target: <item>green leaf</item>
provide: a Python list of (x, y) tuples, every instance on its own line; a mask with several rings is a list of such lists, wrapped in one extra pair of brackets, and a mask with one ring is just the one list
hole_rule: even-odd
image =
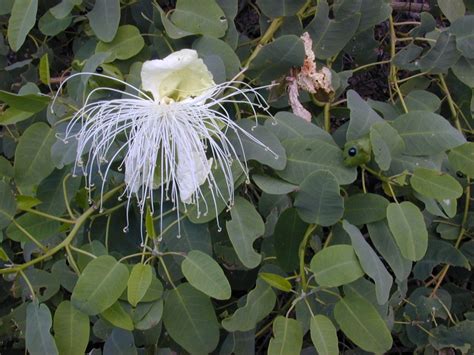
[(413, 90), (404, 98), (408, 111), (425, 111), (434, 112), (438, 111), (441, 105), (441, 100), (434, 94), (430, 92), (423, 90)]
[(459, 60), (451, 69), (458, 79), (466, 85), (470, 87), (470, 88), (474, 88), (474, 59), (469, 59), (462, 56)]
[(247, 294), (245, 304), (237, 309), (231, 316), (222, 320), (222, 324), (223, 328), (230, 332), (242, 331), (248, 331), (256, 327), (257, 323), (264, 319), (274, 308), (276, 300), (276, 295), (270, 286), (265, 282), (263, 280), (257, 279), (256, 287)]
[(203, 36), (194, 41), (192, 47), (198, 52), (200, 57), (204, 57), (211, 56), (215, 55), (222, 59), (225, 67), (226, 75), (226, 79), (231, 79), (240, 72), (240, 61), (238, 57), (232, 48), (225, 42), (221, 40), (211, 37), (207, 36)]
[(389, 329), (373, 305), (355, 293), (351, 293), (337, 302), (334, 309), (334, 316), (341, 329), (349, 339), (362, 349), (369, 352), (380, 353), (384, 353), (391, 349), (392, 345), (392, 338)]
[(466, 141), (462, 134), (457, 130), (443, 117), (437, 114), (425, 111), (413, 111), (400, 116), (393, 122), (393, 126), (398, 132), (403, 139), (406, 145), (406, 153), (410, 155), (432, 155), (440, 153), (465, 143)]
[(40, 81), (45, 84), (48, 85), (50, 84), (50, 77), (49, 62), (48, 53), (45, 53), (40, 59), (39, 67), (39, 71)]
[(361, 225), (385, 219), (386, 213), (386, 209), (389, 203), (390, 202), (381, 195), (370, 193), (361, 193), (350, 196), (345, 202), (344, 219), (355, 225)]
[(376, 25), (388, 19), (392, 12), (392, 9), (389, 3), (384, 0), (362, 0), (361, 11), (360, 9), (361, 17), (359, 27), (357, 31), (359, 33), (374, 27)]
[(284, 170), (275, 172), (280, 176), (291, 183), (298, 184), (302, 183), (304, 179), (314, 172), (322, 170), (326, 170), (332, 173), (336, 178), (339, 184), (343, 185), (352, 183), (356, 179), (357, 175), (356, 168), (349, 168), (344, 165), (342, 151), (335, 144), (322, 140), (305, 138), (303, 139), (289, 139), (284, 141), (283, 145), (287, 153), (287, 164)]
[(33, 116), (34, 114), (35, 113), (24, 111), (23, 111), (10, 107), (3, 111), (0, 111), (0, 126), (4, 126), (11, 125), (18, 123), (27, 119)]
[(289, 112), (279, 111), (274, 117), (274, 119), (267, 119), (264, 124), (266, 128), (277, 136), (282, 141), (292, 138), (312, 138), (322, 140), (334, 145), (335, 145), (334, 141), (331, 135), (316, 125), (301, 119), (300, 117)]
[(55, 335), (55, 340), (60, 354), (81, 355), (85, 353), (89, 340), (90, 329), (89, 322), (89, 317), (74, 307), (70, 301), (64, 300), (66, 301), (61, 302), (55, 311), (53, 327)]
[(134, 339), (133, 332), (118, 328), (113, 328), (110, 334), (107, 338), (104, 345), (103, 350), (103, 355), (136, 355), (138, 354)]
[(286, 292), (290, 292), (292, 288), (292, 286), (290, 282), (282, 276), (272, 273), (261, 272), (260, 274), (259, 272), (259, 277), (271, 286), (279, 290)]
[(441, 352), (444, 349), (450, 348), (459, 350), (463, 354), (468, 354), (472, 352), (474, 328), (474, 321), (470, 320), (464, 320), (449, 328), (444, 325), (441, 325), (430, 331), (434, 335), (429, 337), (429, 343), (437, 350)]
[(304, 179), (296, 196), (294, 205), (303, 221), (324, 226), (329, 226), (334, 224), (341, 219), (344, 212), (344, 201), (340, 193), (340, 188), (335, 176), (330, 171), (321, 170), (313, 173)]
[(28, 34), (33, 27), (36, 21), (36, 17), (38, 6), (38, 0), (15, 0), (11, 11), (11, 15), (8, 22), (8, 32), (7, 32), (9, 44), (12, 50), (16, 52), (21, 48)]
[(293, 67), (299, 67), (303, 65), (305, 55), (303, 42), (300, 38), (294, 35), (285, 35), (279, 37), (275, 40), (267, 45), (263, 46), (251, 63), (247, 72), (246, 75), (258, 82), (267, 83), (285, 74)]
[(96, 53), (106, 52), (111, 53), (107, 59), (107, 62), (112, 62), (117, 59), (124, 60), (131, 58), (140, 52), (144, 46), (145, 42), (137, 27), (130, 25), (124, 25), (119, 27), (113, 40), (107, 43), (100, 41), (96, 47)]
[(188, 33), (205, 35), (217, 38), (223, 37), (227, 29), (227, 20), (224, 13), (214, 0), (202, 0), (198, 2), (191, 0), (178, 0), (175, 8), (170, 18), (174, 25), (180, 29)]
[(128, 301), (134, 308), (140, 302), (146, 293), (151, 284), (152, 280), (152, 269), (150, 265), (146, 264), (135, 264), (133, 267), (128, 280), (127, 287), (127, 295)]
[(68, 16), (74, 7), (81, 4), (83, 0), (62, 0), (62, 1), (50, 9), (50, 10), (54, 17), (58, 19), (62, 19)]
[[(40, 211), (59, 216), (66, 211), (66, 205), (65, 200), (70, 201), (76, 194), (82, 181), (81, 177), (66, 177), (71, 172), (67, 169), (60, 170), (55, 170), (52, 174), (42, 181), (38, 188), (36, 195), (42, 204), (37, 207)], [(63, 191), (63, 180), (67, 191), (66, 200)]]
[[(457, 48), (465, 57), (470, 59), (474, 59), (474, 52), (473, 54), (474, 46), (474, 37), (473, 33), (474, 29), (474, 15), (469, 15), (458, 18), (452, 25), (448, 30), (456, 36), (456, 44)], [(457, 0), (455, 1), (461, 1)]]
[(301, 351), (303, 342), (303, 331), (300, 322), (294, 319), (288, 318), (281, 316), (277, 316), (273, 323), (273, 336), (270, 340), (268, 351), (268, 355), (299, 355)]
[(31, 235), (32, 235), (39, 241), (41, 241), (51, 237), (59, 232), (60, 223), (31, 213), (25, 213), (16, 219), (18, 226), (15, 224), (10, 224), (6, 230), (6, 234), (9, 239), (24, 243), (30, 240), (25, 232), (25, 231)]
[(427, 211), (435, 216), (439, 216), (445, 218), (452, 218), (456, 215), (457, 209), (457, 199), (436, 200), (433, 198), (427, 197), (416, 192), (414, 192), (414, 196), (419, 200), (423, 202)]
[(235, 132), (231, 132), (228, 136), (230, 141), (234, 148), (238, 156), (242, 160), (255, 160), (261, 163), (269, 166), (276, 170), (280, 170), (284, 168), (286, 164), (286, 155), (285, 150), (276, 136), (272, 132), (268, 131), (266, 127), (259, 125), (254, 121), (246, 119), (240, 119), (237, 124), (241, 129), (261, 142), (264, 146), (256, 143), (241, 132), (239, 132), (239, 137)]
[(16, 210), (16, 201), (10, 187), (6, 182), (0, 181), (0, 230), (6, 227), (14, 217)]
[(455, 178), (445, 173), (437, 172), (439, 171), (423, 168), (417, 168), (410, 179), (410, 183), (414, 190), (423, 195), (440, 200), (458, 199), (463, 193), (463, 188)]
[(405, 149), (405, 144), (402, 138), (394, 128), (390, 124), (385, 121), (381, 122), (377, 122), (372, 125), (370, 129), (370, 141), (375, 160), (381, 170), (385, 171), (389, 169), (392, 161), (392, 157), (400, 155)]
[(166, 329), (172, 339), (185, 349), (188, 353), (211, 353), (217, 346), (219, 339), (219, 327), (213, 306), (209, 298), (185, 282), (167, 293), (165, 300), (163, 319)]
[(454, 169), (461, 172), (470, 177), (474, 177), (474, 142), (469, 142), (451, 150), (448, 155), (449, 162)]
[(120, 20), (120, 0), (97, 0), (92, 10), (87, 15), (91, 28), (98, 39), (104, 42), (109, 42), (113, 40), (117, 32)]
[(263, 191), (269, 194), (278, 195), (282, 195), (287, 194), (294, 191), (298, 189), (298, 186), (294, 185), (278, 179), (269, 176), (263, 175), (253, 175), (252, 178), (256, 185)]
[(14, 174), (14, 170), (9, 160), (2, 156), (0, 156), (0, 177), (3, 177), (8, 179), (13, 178)]
[(122, 307), (118, 301), (110, 307), (100, 313), (101, 317), (103, 318), (116, 327), (130, 331), (134, 329), (134, 325), (132, 320), (130, 316)]
[(54, 132), (49, 126), (44, 123), (35, 123), (28, 127), (20, 138), (16, 149), (14, 166), (15, 172), (15, 181), (22, 186), (30, 186), (38, 184), (54, 170), (54, 165), (51, 158), (51, 148), (56, 139)]
[(212, 257), (198, 250), (193, 250), (185, 256), (185, 258), (181, 265), (181, 269), (188, 282), (195, 288), (209, 296), (219, 300), (228, 300), (231, 296), (231, 287), (220, 266)]
[(308, 225), (301, 220), (296, 209), (294, 208), (288, 208), (279, 217), (274, 229), (274, 245), (276, 258), (279, 265), (286, 271), (292, 271), (298, 268), (299, 264), (299, 257), (298, 253), (300, 244), (302, 241)]
[(459, 60), (461, 53), (457, 50), (455, 37), (447, 31), (440, 33), (435, 45), (418, 61), (417, 69), (429, 72), (433, 74), (441, 73), (445, 72), (455, 64)]
[(1, 2), (0, 3), (0, 15), (7, 15), (10, 13), (13, 6), (15, 0), (5, 0)]
[(343, 225), (344, 230), (348, 233), (351, 239), (352, 245), (359, 260), (362, 268), (365, 272), (375, 283), (375, 287), (377, 302), (381, 305), (385, 304), (388, 300), (390, 295), (390, 290), (393, 283), (393, 279), (378, 256), (367, 242), (358, 228), (344, 220)]
[(40, 304), (33, 302), (34, 303), (29, 303), (26, 309), (26, 332), (25, 337), (26, 347), (30, 355), (45, 355), (43, 354), (53, 355), (58, 354), (58, 350), (54, 341), (54, 339), (50, 332), (52, 321), (50, 310), (48, 308), (45, 304)]
[(322, 355), (339, 355), (337, 331), (335, 327), (330, 319), (323, 315), (319, 314), (311, 318), (310, 327), (311, 339), (318, 353)]
[(395, 274), (397, 280), (402, 281), (408, 278), (411, 271), (412, 262), (404, 257), (401, 253), (389, 228), (385, 220), (373, 223), (369, 223), (367, 226), (371, 240), (374, 246), (391, 268)]
[(459, 18), (463, 17), (466, 11), (465, 5), (463, 0), (437, 0), (438, 4), (438, 5), (443, 13), (446, 17), (451, 23), (458, 19)]
[(288, 16), (292, 16), (296, 14), (305, 4), (306, 0), (257, 0), (256, 2), (259, 7), (264, 15), (272, 19), (279, 17)]
[(226, 227), (229, 237), (236, 252), (242, 264), (251, 269), (256, 267), (260, 264), (262, 256), (255, 251), (253, 247), (254, 241), (264, 234), (265, 228), (263, 220), (251, 203), (241, 197), (236, 197), (234, 205), (231, 210), (231, 220), (226, 222)]
[(425, 280), (432, 274), (433, 268), (441, 264), (449, 265), (458, 267), (462, 267), (468, 270), (472, 270), (470, 264), (467, 258), (456, 248), (451, 244), (445, 241), (433, 239), (434, 240), (430, 240), (428, 248), (424, 258), (416, 263), (413, 272), (414, 277), (419, 280)]
[[(44, 302), (50, 299), (55, 295), (56, 295), (60, 288), (59, 282), (52, 273), (41, 269), (35, 268), (30, 268), (24, 272), (26, 276), (29, 280), (39, 302)], [(26, 284), (22, 282), (23, 286), (23, 297), (30, 297), (30, 292), (29, 288)]]
[(153, 3), (153, 4), (160, 14), (160, 18), (167, 35), (171, 38), (173, 39), (177, 39), (193, 35), (193, 33), (185, 31), (176, 26), (173, 22), (170, 21), (167, 15), (162, 9), (160, 6), (155, 3)]
[(49, 36), (55, 36), (59, 34), (68, 28), (73, 20), (73, 16), (67, 16), (61, 19), (54, 17), (50, 9), (50, 11), (45, 12), (43, 16), (39, 19), (38, 23), (38, 27), (43, 34)]
[(162, 298), (163, 292), (163, 286), (161, 282), (157, 277), (153, 275), (151, 283), (145, 294), (142, 299), (141, 302), (153, 302)]
[(36, 94), (28, 94), (24, 95), (18, 94), (14, 94), (6, 91), (0, 90), (0, 100), (4, 102), (12, 108), (22, 111), (27, 112), (36, 113), (42, 110), (47, 107), (51, 100), (50, 97), (42, 95)]
[(126, 266), (118, 262), (111, 256), (107, 255), (103, 255), (89, 262), (80, 276), (72, 294), (71, 299), (72, 303), (80, 310), (89, 315), (95, 315), (104, 311), (115, 303), (127, 286), (127, 282), (129, 277), (129, 273)]
[(372, 125), (378, 122), (383, 122), (383, 120), (376, 111), (371, 108), (368, 103), (361, 98), (357, 92), (353, 90), (349, 90), (347, 93), (348, 107), (350, 110), (350, 118), (349, 125), (347, 130), (346, 139), (348, 141), (356, 140), (365, 137), (369, 132)]
[(423, 216), (417, 206), (410, 202), (405, 201), (401, 203), (391, 203), (387, 208), (387, 218), (389, 227), (402, 254), (406, 258), (410, 260), (415, 261), (422, 259), (426, 252), (428, 244), (428, 234)]
[[(143, 303), (138, 306), (133, 315), (134, 324), (136, 329), (141, 330), (147, 330), (152, 328), (156, 326), (161, 320), (163, 313), (164, 306), (162, 298), (159, 300), (152, 303)], [(146, 308), (146, 313), (144, 314), (141, 312), (139, 313), (140, 308)]]
[[(176, 221), (176, 215), (173, 214), (163, 224), (163, 228), (167, 228), (167, 231), (163, 233), (163, 242), (169, 250), (176, 252), (187, 253), (193, 250), (199, 250), (207, 254), (212, 254), (212, 249), (211, 238), (207, 224), (195, 224), (186, 219), (182, 220), (180, 227)], [(176, 238), (179, 234), (180, 238)], [(178, 260), (181, 262), (182, 258)]]
[(337, 287), (351, 282), (356, 280), (364, 275), (364, 271), (362, 269), (352, 246), (348, 245), (335, 245), (324, 248), (320, 251), (312, 258), (310, 267), (315, 277), (316, 282), (323, 287)]
[(333, 8), (334, 18), (329, 17), (330, 9), (327, 0), (322, 0), (318, 2), (315, 16), (312, 21), (308, 24), (306, 30), (310, 35), (313, 41), (313, 49), (315, 54), (318, 59), (327, 59), (337, 55), (346, 45), (354, 35), (358, 29), (361, 17), (361, 0), (340, 0)]

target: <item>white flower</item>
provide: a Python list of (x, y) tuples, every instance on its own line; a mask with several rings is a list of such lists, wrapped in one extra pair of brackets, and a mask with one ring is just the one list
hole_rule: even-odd
[[(97, 88), (90, 93), (85, 104), (72, 118), (67, 128), (65, 140), (75, 137), (78, 141), (76, 165), (82, 168), (88, 185), (92, 184), (92, 175), (96, 164), (103, 179), (102, 191), (113, 161), (123, 158), (118, 170), (125, 168), (125, 195), (128, 199), (127, 210), (133, 197), (137, 197), (140, 213), (144, 214), (147, 197), (153, 199), (154, 189), (159, 189), (162, 213), (163, 201), (170, 200), (179, 215), (178, 203), (195, 204), (199, 214), (208, 212), (209, 208), (216, 206), (216, 199), (223, 199), (230, 208), (233, 204), (234, 182), (231, 167), (233, 161), (238, 160), (236, 151), (225, 134), (232, 130), (239, 138), (243, 134), (266, 150), (265, 145), (236, 124), (224, 104), (247, 104), (256, 117), (256, 109), (268, 110), (267, 104), (261, 95), (246, 83), (237, 80), (215, 85), (212, 75), (194, 50), (185, 49), (174, 53), (161, 60), (153, 60), (143, 63), (141, 75), (143, 91), (124, 82), (122, 83), (135, 90), (136, 95), (110, 88)], [(91, 102), (92, 95), (99, 90), (107, 90), (122, 93), (125, 98), (103, 101)], [(227, 191), (220, 191), (214, 177), (215, 170), (221, 170), (225, 177)], [(213, 206), (202, 203), (202, 187), (207, 182), (212, 195)], [(239, 165), (247, 175), (247, 167), (244, 159)], [(80, 123), (81, 127), (78, 133), (72, 129)], [(83, 154), (87, 154), (87, 161), (83, 163)], [(119, 150), (112, 149), (119, 143)], [(253, 102), (249, 95), (256, 97)], [(104, 75), (85, 73), (89, 75)]]

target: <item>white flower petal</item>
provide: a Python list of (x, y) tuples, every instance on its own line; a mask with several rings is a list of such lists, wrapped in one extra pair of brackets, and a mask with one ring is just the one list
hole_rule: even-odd
[(203, 150), (201, 153), (194, 151), (185, 151), (182, 147), (178, 146), (178, 162), (176, 174), (176, 178), (179, 188), (179, 192), (181, 201), (188, 204), (192, 202), (192, 197), (199, 188), (206, 180), (212, 165), (212, 158), (208, 160), (205, 156)]
[(147, 61), (143, 63), (141, 74), (142, 84), (143, 89), (152, 93), (155, 100), (159, 101), (165, 98), (170, 98), (176, 101), (192, 96), (197, 96), (203, 93), (203, 91), (215, 85), (212, 75), (209, 71), (204, 63), (195, 50), (185, 49), (173, 53), (162, 59)]

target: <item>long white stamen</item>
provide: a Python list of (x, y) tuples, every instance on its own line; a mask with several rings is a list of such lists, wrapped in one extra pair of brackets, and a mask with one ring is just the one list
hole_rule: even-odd
[[(125, 169), (126, 188), (121, 197), (127, 197), (127, 228), (128, 226), (128, 212), (132, 198), (136, 197), (141, 215), (145, 213), (147, 199), (153, 199), (153, 186), (160, 188), (160, 211), (162, 215), (164, 202), (169, 198), (177, 214), (178, 221), (180, 217), (178, 206), (180, 202), (195, 204), (198, 215), (207, 214), (212, 207), (218, 215), (217, 200), (222, 199), (229, 209), (234, 204), (234, 182), (231, 166), (233, 161), (237, 161), (248, 180), (248, 171), (242, 139), (243, 136), (276, 156), (271, 150), (251, 134), (236, 124), (225, 107), (226, 104), (247, 105), (253, 114), (257, 128), (257, 110), (263, 110), (268, 113), (268, 105), (258, 90), (267, 87), (253, 88), (242, 81), (231, 81), (213, 86), (194, 97), (191, 96), (181, 101), (165, 103), (154, 99), (139, 89), (123, 81), (96, 73), (78, 73), (70, 76), (91, 75), (113, 79), (134, 90), (137, 94), (111, 88), (98, 88), (91, 91), (86, 97), (84, 106), (77, 111), (69, 123), (63, 140), (66, 142), (73, 137), (78, 140), (78, 144), (75, 168), (80, 168), (86, 177), (86, 187), (90, 189), (93, 183), (93, 172), (96, 165), (102, 178), (101, 195), (104, 191), (105, 184), (113, 162), (121, 158), (119, 170)], [(106, 91), (122, 94), (125, 98), (92, 102), (93, 95), (99, 91)], [(239, 161), (237, 152), (227, 136), (229, 130), (235, 134), (243, 156), (243, 161)], [(222, 171), (226, 184), (225, 192), (220, 189), (216, 180), (214, 167)], [(203, 181), (208, 185), (213, 206), (209, 206), (202, 191)], [(158, 169), (161, 181), (154, 181)], [(184, 170), (184, 162), (189, 165), (189, 171)], [(81, 159), (86, 154), (86, 163)], [(162, 219), (159, 230), (163, 230)], [(183, 173), (188, 177), (183, 180)], [(78, 124), (81, 128), (77, 133)]]

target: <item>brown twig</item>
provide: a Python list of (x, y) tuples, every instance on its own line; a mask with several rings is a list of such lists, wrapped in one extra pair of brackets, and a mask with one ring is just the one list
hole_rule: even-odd
[(425, 3), (415, 3), (411, 1), (391, 1), (391, 5), (394, 10), (399, 11), (418, 12), (429, 11), (430, 9), (430, 5)]

